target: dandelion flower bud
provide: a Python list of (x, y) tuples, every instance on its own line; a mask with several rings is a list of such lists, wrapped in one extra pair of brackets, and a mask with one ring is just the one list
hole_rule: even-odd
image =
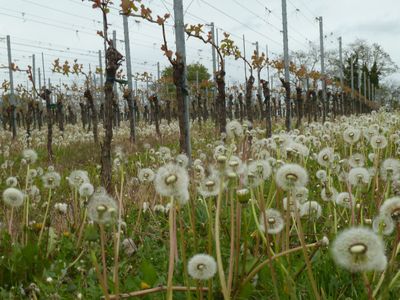
[(116, 215), (117, 208), (117, 204), (113, 198), (106, 194), (94, 194), (88, 204), (88, 215), (89, 219), (96, 223), (103, 224), (109, 223), (115, 219)]
[(340, 266), (352, 272), (375, 271), (382, 271), (386, 268), (387, 260), (385, 253), (384, 244), (381, 238), (372, 231), (372, 230), (361, 227), (353, 227), (339, 233), (334, 241), (331, 249), (334, 261)]
[(301, 187), (306, 185), (308, 181), (308, 175), (305, 169), (299, 165), (295, 164), (285, 164), (279, 168), (276, 174), (276, 182), (278, 186), (284, 190), (290, 190), (297, 187)]
[(270, 234), (277, 234), (282, 231), (285, 225), (284, 218), (283, 220), (281, 213), (277, 210), (272, 208), (270, 209), (265, 210), (265, 220), (263, 214), (261, 214), (259, 218), (260, 230), (264, 233), (267, 227), (267, 233)]
[(167, 196), (167, 197), (180, 195), (188, 188), (189, 180), (187, 171), (183, 168), (175, 164), (170, 163), (166, 165), (159, 168), (155, 177), (154, 183), (157, 193), (163, 196)]
[(35, 163), (38, 157), (38, 156), (35, 150), (31, 149), (25, 149), (22, 155), (25, 160), (28, 164), (32, 164)]
[(11, 207), (18, 207), (22, 205), (24, 201), (25, 196), (23, 192), (13, 187), (8, 187), (10, 188), (5, 189), (2, 196), (3, 196), (3, 200), (5, 204)]
[(196, 254), (189, 260), (188, 265), (188, 272), (191, 277), (198, 280), (207, 280), (213, 277), (215, 274), (217, 270), (217, 265), (215, 260), (212, 256), (205, 254)]
[(81, 197), (89, 197), (93, 194), (94, 190), (94, 188), (92, 184), (88, 182), (84, 183), (79, 187), (79, 193)]
[(244, 204), (248, 203), (248, 202), (250, 198), (250, 191), (246, 188), (242, 188), (244, 189), (238, 189), (236, 192), (238, 199), (240, 203)]

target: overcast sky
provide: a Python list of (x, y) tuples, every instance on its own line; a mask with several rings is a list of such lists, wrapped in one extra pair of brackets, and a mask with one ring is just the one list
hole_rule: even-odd
[[(50, 74), (51, 63), (58, 57), (61, 61), (75, 59), (84, 64), (86, 69), (98, 66), (98, 50), (102, 49), (102, 39), (96, 35), (96, 30), (102, 30), (100, 10), (93, 10), (87, 1), (75, 0), (0, 0), (0, 64), (7, 65), (6, 34), (10, 35), (13, 59), (21, 69), (32, 64), (32, 54), (36, 54), (36, 66), (41, 67), (41, 53), (44, 53), (46, 77), (50, 76), (52, 81), (58, 83), (59, 79), (68, 80), (57, 74)], [(319, 28), (315, 18), (322, 15), (324, 22), (325, 44), (327, 48), (338, 48), (337, 38), (342, 35), (344, 47), (358, 38), (364, 39), (371, 43), (375, 42), (382, 45), (396, 63), (400, 66), (400, 0), (337, 0), (333, 1), (319, 0), (287, 0), (287, 8), (289, 28), (289, 50), (307, 49), (309, 41), (319, 42)], [(243, 48), (241, 37), (245, 34), (247, 56), (254, 50), (254, 42), (259, 41), (260, 51), (265, 51), (268, 44), (270, 58), (282, 53), (281, 0), (184, 0), (185, 23), (193, 24), (214, 22), (221, 38), (223, 30), (229, 32), (240, 47)], [(157, 72), (156, 63), (160, 62), (161, 68), (168, 65), (160, 50), (161, 31), (159, 26), (136, 19), (130, 18), (129, 22), (133, 71), (141, 73), (147, 71), (156, 76)], [(187, 41), (187, 63), (199, 61), (211, 70), (211, 49), (197, 40), (191, 39)], [(118, 13), (120, 0), (115, 0), (114, 8), (109, 16), (110, 30), (116, 30), (119, 50), (124, 54), (122, 18)], [(227, 80), (230, 85), (244, 80), (243, 63), (228, 58), (227, 62)], [(155, 14), (173, 13), (173, 0), (142, 0), (145, 4), (152, 8)], [(173, 21), (171, 17), (167, 34), (171, 46), (174, 42)], [(26, 84), (26, 74), (16, 74), (16, 82)], [(8, 79), (7, 70), (1, 69), (0, 80)], [(399, 74), (391, 77), (400, 81)]]

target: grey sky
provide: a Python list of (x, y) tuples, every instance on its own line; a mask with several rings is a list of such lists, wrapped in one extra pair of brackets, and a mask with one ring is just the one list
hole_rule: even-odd
[[(32, 63), (30, 56), (36, 53), (36, 65), (41, 67), (40, 53), (44, 52), (46, 76), (57, 82), (62, 76), (50, 72), (51, 62), (57, 58), (71, 60), (76, 58), (88, 68), (89, 63), (94, 68), (98, 63), (97, 51), (102, 49), (101, 38), (95, 34), (96, 30), (101, 30), (101, 15), (99, 10), (92, 9), (89, 3), (78, 0), (0, 0), (0, 64), (7, 65), (7, 56), (5, 38), (6, 33), (11, 36), (13, 60), (22, 68)], [(322, 15), (324, 19), (325, 43), (327, 48), (338, 48), (337, 38), (342, 35), (344, 47), (357, 38), (365, 39), (371, 43), (376, 42), (382, 46), (400, 66), (400, 1), (396, 0), (373, 1), (369, 0), (338, 0), (334, 1), (316, 0), (287, 0), (289, 28), (289, 50), (306, 49), (309, 41), (318, 42), (319, 37), (318, 24), (314, 18)], [(228, 31), (242, 49), (241, 36), (245, 34), (248, 57), (254, 49), (253, 42), (258, 41), (263, 52), (268, 44), (271, 58), (282, 52), (281, 15), (281, 0), (184, 0), (185, 23), (193, 24), (214, 22), (221, 38), (223, 31)], [(141, 73), (147, 71), (156, 76), (156, 63), (160, 61), (161, 67), (167, 66), (167, 61), (160, 51), (161, 31), (159, 26), (130, 18), (130, 30), (133, 71)], [(211, 48), (196, 40), (190, 39), (187, 43), (187, 59), (189, 63), (199, 61), (211, 69)], [(227, 78), (230, 84), (244, 80), (243, 66), (242, 62), (227, 59)], [(115, 9), (112, 9), (109, 19), (111, 30), (116, 30), (118, 39), (123, 41), (122, 18), (118, 13), (120, 0), (115, 0)], [(155, 15), (173, 11), (172, 0), (142, 0), (145, 4), (152, 8)], [(172, 46), (174, 39), (172, 28), (173, 19), (170, 19), (168, 29), (168, 40)], [(26, 84), (26, 74), (16, 74), (16, 82)], [(0, 74), (1, 81), (7, 78), (7, 70), (1, 69)], [(123, 42), (118, 42), (119, 49), (124, 53)], [(395, 74), (392, 78), (399, 80), (399, 76)]]

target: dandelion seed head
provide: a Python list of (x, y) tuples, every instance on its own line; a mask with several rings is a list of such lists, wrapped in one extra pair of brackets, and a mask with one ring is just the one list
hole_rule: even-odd
[(44, 187), (48, 189), (52, 189), (56, 188), (60, 185), (61, 179), (61, 178), (60, 174), (54, 171), (49, 171), (42, 176), (42, 180)]
[(92, 184), (88, 182), (86, 182), (82, 184), (81, 185), (79, 188), (79, 193), (81, 197), (90, 197), (94, 192), (94, 188)]
[(205, 254), (196, 254), (189, 260), (188, 265), (188, 272), (191, 277), (198, 280), (207, 280), (213, 277), (215, 274), (217, 270), (217, 265), (215, 260), (212, 256)]
[(343, 138), (345, 142), (352, 145), (358, 142), (361, 136), (361, 131), (356, 128), (352, 127), (348, 127), (343, 133)]
[(348, 161), (349, 165), (353, 168), (358, 167), (363, 167), (365, 164), (365, 159), (363, 155), (359, 153), (356, 153), (352, 155)]
[(16, 177), (12, 176), (11, 176), (7, 178), (6, 181), (6, 185), (9, 187), (16, 187), (18, 185), (18, 181)]
[(238, 139), (242, 137), (243, 135), (243, 128), (241, 124), (236, 120), (235, 120), (228, 122), (226, 126), (226, 133), (228, 138), (231, 139)]
[(328, 167), (333, 163), (334, 159), (334, 150), (331, 148), (327, 147), (327, 148), (322, 149), (318, 154), (317, 160), (320, 165), (326, 167)]
[(332, 201), (333, 202), (335, 201), (338, 194), (338, 191), (333, 187), (326, 187), (321, 190), (321, 197), (323, 201), (328, 202)]
[(380, 170), (381, 178), (385, 181), (398, 179), (400, 175), (400, 161), (396, 159), (391, 158), (387, 158), (382, 162)]
[(382, 239), (371, 230), (363, 227), (352, 227), (341, 232), (337, 235), (331, 247), (331, 251), (334, 261), (340, 266), (352, 272), (373, 271), (383, 271), (386, 267), (387, 263), (387, 259), (384, 252), (384, 245)]
[(169, 163), (159, 168), (156, 174), (154, 181), (155, 188), (158, 194), (169, 197), (170, 196), (175, 196), (183, 194), (184, 190), (187, 190), (189, 182), (189, 177), (187, 171), (182, 167), (172, 163)]
[(270, 234), (276, 234), (280, 233), (283, 229), (285, 225), (284, 219), (283, 218), (281, 214), (278, 210), (270, 208), (270, 209), (265, 210), (265, 220), (263, 214), (261, 214), (259, 218), (260, 230), (264, 233), (267, 227), (267, 233)]
[(67, 178), (69, 185), (74, 188), (78, 189), (83, 183), (87, 183), (90, 182), (87, 171), (81, 170), (73, 170)]
[(100, 224), (104, 224), (109, 223), (115, 220), (117, 213), (118, 206), (115, 200), (110, 196), (105, 193), (101, 193), (99, 194), (95, 193), (91, 198), (88, 204), (87, 209), (89, 219), (96, 223)]
[(19, 207), (23, 204), (25, 197), (24, 193), (20, 190), (13, 187), (8, 187), (10, 188), (5, 189), (2, 196), (5, 204), (11, 207)]
[(386, 215), (380, 214), (376, 217), (375, 217), (372, 223), (372, 227), (374, 232), (379, 234), (380, 232), (384, 235), (390, 235), (393, 233), (395, 225), (392, 218)]
[(322, 208), (320, 204), (318, 202), (314, 201), (308, 201), (300, 205), (300, 216), (303, 218), (307, 218), (312, 220), (316, 220), (320, 218), (322, 214)]
[(400, 197), (393, 197), (384, 201), (379, 210), (381, 215), (383, 215), (391, 218), (396, 222), (400, 222)]
[(35, 163), (37, 160), (38, 156), (36, 151), (32, 149), (25, 149), (22, 154), (23, 158), (25, 159), (26, 163), (31, 164)]
[(309, 192), (307, 188), (305, 187), (299, 187), (294, 189), (292, 196), (301, 204), (307, 201), (308, 200), (308, 196)]
[(305, 169), (299, 165), (295, 164), (285, 164), (279, 168), (276, 174), (276, 178), (275, 179), (278, 186), (284, 190), (290, 190), (294, 188), (301, 187), (306, 185), (308, 181), (308, 175)]
[(143, 168), (142, 170), (141, 168), (138, 174), (138, 178), (140, 182), (145, 184), (153, 182), (155, 175), (152, 169), (148, 168)]
[(370, 180), (370, 174), (366, 168), (362, 167), (358, 167), (356, 168), (352, 168), (349, 172), (348, 177), (349, 183), (353, 186), (360, 186), (366, 184), (368, 184)]
[(349, 208), (350, 208), (355, 205), (355, 197), (347, 192), (341, 192), (336, 196), (336, 200), (335, 201), (337, 205), (342, 207)]
[(372, 136), (370, 140), (371, 147), (374, 149), (384, 149), (387, 145), (388, 142), (387, 141), (386, 137), (382, 135), (377, 135), (379, 134)]

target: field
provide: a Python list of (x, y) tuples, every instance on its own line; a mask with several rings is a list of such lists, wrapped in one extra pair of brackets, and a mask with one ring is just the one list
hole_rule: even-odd
[(144, 125), (137, 136), (149, 142), (133, 146), (125, 141), (130, 138), (128, 124), (123, 123), (116, 131), (113, 152), (113, 185), (110, 193), (101, 188), (97, 152), (90, 136), (77, 126), (67, 126), (63, 135), (58, 130), (54, 134), (54, 160), (48, 163), (43, 135), (37, 130), (32, 131), (29, 150), (24, 137), (12, 143), (8, 132), (1, 131), (1, 189), (3, 196), (1, 215), (1, 258), (0, 262), (1, 298), (82, 299), (115, 298), (114, 294), (146, 295), (146, 299), (164, 299), (168, 293), (173, 293), (173, 299), (220, 299), (224, 297), (239, 299), (309, 299), (313, 298), (328, 299), (395, 299), (399, 292), (398, 269), (399, 234), (398, 213), (400, 206), (400, 163), (397, 159), (400, 140), (398, 114), (381, 112), (368, 115), (341, 117), (339, 122), (313, 123), (287, 133), (277, 128), (271, 138), (265, 138), (265, 130), (235, 121), (228, 122), (226, 135), (216, 139), (213, 124), (193, 125), (193, 162), (189, 169), (187, 156), (179, 154), (175, 140), (178, 129), (177, 124), (161, 124), (162, 142), (148, 137), (154, 128)]

